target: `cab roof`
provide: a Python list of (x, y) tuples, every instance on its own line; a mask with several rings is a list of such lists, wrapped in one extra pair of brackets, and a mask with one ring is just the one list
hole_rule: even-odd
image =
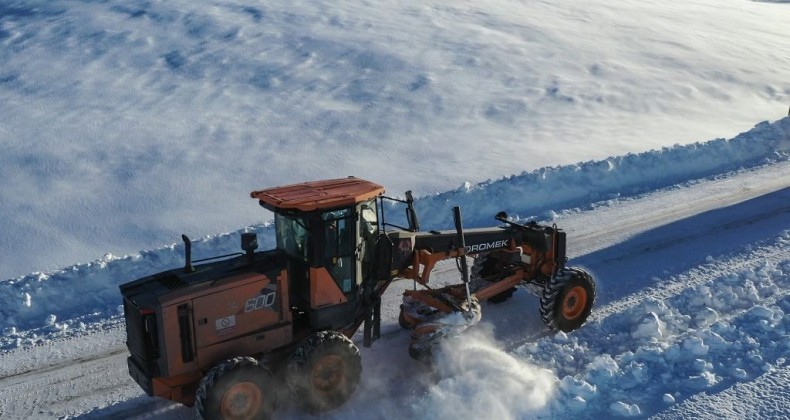
[(348, 206), (371, 199), (384, 193), (384, 186), (365, 180), (353, 177), (315, 181), (277, 187), (251, 192), (251, 197), (259, 200), (262, 206), (273, 211), (279, 209), (305, 211), (313, 211), (319, 209), (327, 209)]

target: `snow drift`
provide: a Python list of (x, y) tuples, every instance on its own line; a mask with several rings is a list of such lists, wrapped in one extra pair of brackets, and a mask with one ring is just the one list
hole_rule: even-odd
[(475, 185), (467, 184), (458, 189), (423, 198), (418, 209), (423, 222), (433, 228), (452, 226), (446, 211), (438, 211), (442, 206), (459, 205), (463, 208), (476, 208), (476, 214), (466, 216), (466, 222), (470, 227), (490, 224), (497, 212), (504, 210), (519, 218), (551, 218), (551, 212), (582, 207), (605, 200), (628, 197), (741, 168), (747, 168), (774, 161), (787, 160), (790, 156), (790, 116), (773, 123), (762, 122), (749, 131), (730, 139), (718, 139), (686, 145), (677, 145), (647, 152), (613, 157), (603, 160), (556, 167), (548, 167), (496, 180), (491, 180)]

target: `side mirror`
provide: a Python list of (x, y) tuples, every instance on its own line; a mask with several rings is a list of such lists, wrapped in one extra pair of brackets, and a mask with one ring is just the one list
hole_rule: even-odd
[(256, 233), (252, 232), (246, 233), (241, 233), (241, 248), (245, 251), (247, 256), (252, 260), (254, 257), (254, 252), (258, 247), (257, 237)]

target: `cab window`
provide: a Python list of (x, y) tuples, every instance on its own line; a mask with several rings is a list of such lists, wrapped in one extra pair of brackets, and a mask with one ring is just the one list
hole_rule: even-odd
[(277, 248), (283, 250), (289, 256), (304, 261), (308, 261), (308, 251), (309, 231), (304, 219), (285, 216), (279, 214), (275, 214)]
[(323, 222), (324, 238), (324, 265), (340, 288), (345, 293), (351, 292), (354, 284), (354, 264), (355, 244), (353, 212), (351, 208), (323, 212), (321, 218)]

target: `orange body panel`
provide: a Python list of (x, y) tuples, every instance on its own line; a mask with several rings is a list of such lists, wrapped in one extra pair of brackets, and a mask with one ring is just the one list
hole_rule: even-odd
[(219, 362), (242, 354), (249, 355), (263, 353), (278, 347), (289, 344), (293, 341), (292, 337), (293, 327), (289, 324), (274, 329), (261, 331), (242, 337), (238, 337), (231, 339), (227, 342), (223, 342), (210, 346), (202, 348), (198, 350), (198, 358), (200, 361), (200, 368), (205, 372)]
[[(220, 361), (242, 354), (260, 354), (291, 343), (293, 339), (292, 315), (289, 307), (287, 271), (283, 270), (277, 275), (276, 283), (262, 273), (247, 273), (243, 275), (219, 280), (214, 285), (187, 293), (174, 291), (162, 308), (162, 324), (176, 327), (174, 333), (164, 335), (165, 347), (171, 350), (166, 353), (168, 378), (156, 377), (152, 379), (154, 395), (189, 405), (193, 403), (195, 388), (205, 372)], [(183, 362), (181, 339), (178, 333), (178, 307), (189, 306), (193, 332), (194, 358), (188, 362)]]
[(517, 270), (514, 274), (496, 282), (488, 286), (482, 288), (473, 294), (480, 301), (488, 299), (498, 294), (518, 285), (523, 280), (524, 274), (524, 270)]
[(236, 338), (252, 331), (277, 324), (280, 320), (280, 312), (277, 303), (277, 292), (274, 284), (264, 275), (259, 275), (254, 282), (233, 289), (222, 294), (214, 294), (201, 297), (193, 300), (195, 327), (195, 344), (198, 349)]
[(316, 309), (324, 306), (344, 303), (348, 300), (325, 267), (319, 268), (310, 268), (310, 292), (311, 308)]
[(169, 378), (152, 378), (153, 390), (153, 395), (159, 397), (189, 406), (193, 405), (194, 401), (196, 388), (203, 375), (200, 371), (194, 371), (190, 373)]
[[(465, 254), (464, 250), (457, 249), (444, 253), (432, 253), (426, 250), (421, 250), (414, 252), (413, 257), (412, 265), (402, 270), (398, 275), (399, 277), (412, 279), (426, 286), (430, 279), (430, 274), (435, 265), (440, 261), (451, 258), (455, 258)], [(422, 270), (419, 269), (422, 265)]]
[[(195, 350), (245, 335), (253, 331), (277, 324), (281, 317), (281, 303), (275, 286), (267, 276), (259, 273), (249, 273), (241, 276), (228, 278), (215, 283), (213, 288), (209, 287), (187, 294), (173, 293), (167, 303), (163, 302), (162, 315), (163, 325), (178, 327), (178, 307), (188, 304), (191, 314), (192, 328), (194, 332), (193, 343)], [(183, 363), (181, 351), (168, 351), (167, 356), (168, 373), (171, 377), (187, 373), (217, 362), (219, 360), (200, 360), (199, 355), (190, 362)], [(181, 337), (177, 334), (165, 334), (164, 338), (166, 349), (181, 349)], [(287, 305), (287, 294), (283, 297)], [(278, 277), (286, 276), (284, 271)]]

